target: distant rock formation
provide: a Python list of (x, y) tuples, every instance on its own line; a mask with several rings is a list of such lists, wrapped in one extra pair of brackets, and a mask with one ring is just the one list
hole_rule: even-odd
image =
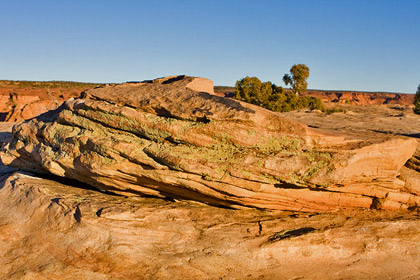
[(303, 94), (309, 96), (317, 97), (326, 102), (339, 103), (343, 104), (364, 105), (396, 104), (405, 105), (412, 105), (414, 100), (414, 94), (393, 93), (381, 92), (368, 92), (346, 91), (335, 91), (313, 90), (308, 90)]
[(57, 97), (43, 98), (37, 95), (19, 95), (15, 93), (12, 93), (8, 95), (0, 95), (0, 121), (14, 122), (21, 121), (34, 117), (40, 114), (56, 108), (60, 106), (65, 100), (62, 98)]
[(381, 209), (400, 209), (420, 205), (420, 199), (415, 193), (404, 188), (405, 182), (397, 178), (403, 165), (416, 152), (417, 140), (401, 137), (384, 136), (372, 138), (356, 138), (344, 135), (332, 135), (319, 132), (260, 107), (214, 95), (212, 82), (206, 79), (183, 76), (178, 76), (137, 83), (104, 86), (85, 91), (80, 98), (70, 99), (57, 109), (15, 126), (13, 130), (14, 140), (2, 151), (1, 158), (4, 163), (28, 171), (53, 174), (78, 180), (102, 190), (125, 195), (140, 195), (195, 200), (209, 204), (234, 208), (250, 207), (311, 212), (325, 212), (354, 207)]
[[(351, 91), (329, 90), (316, 90), (310, 89), (302, 93), (303, 96), (308, 96), (320, 98), (324, 103), (339, 104), (349, 104), (358, 106), (375, 105), (397, 104), (399, 105), (412, 106), (414, 99), (414, 94), (401, 93), (381, 92), (373, 92)], [(215, 90), (217, 95), (228, 97), (234, 97), (235, 87), (229, 87), (217, 86)], [(286, 91), (290, 91), (288, 88)]]
[(40, 82), (18, 81), (0, 81), (0, 122), (17, 122), (32, 118), (48, 111), (58, 108), (63, 102), (72, 97), (78, 97), (83, 90), (95, 87), (97, 84), (71, 82)]

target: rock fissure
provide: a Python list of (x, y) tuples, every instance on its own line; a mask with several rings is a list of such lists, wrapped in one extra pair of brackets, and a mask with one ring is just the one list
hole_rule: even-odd
[(273, 235), (269, 237), (267, 241), (271, 243), (285, 239), (287, 239), (300, 236), (316, 231), (316, 229), (312, 227), (302, 227), (304, 228), (300, 228), (291, 230), (287, 230), (274, 233)]
[(80, 223), (81, 221), (82, 215), (78, 204), (75, 208), (73, 216), (77, 223)]

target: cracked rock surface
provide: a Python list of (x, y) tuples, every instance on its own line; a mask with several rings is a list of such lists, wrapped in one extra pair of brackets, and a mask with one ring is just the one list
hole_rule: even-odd
[(399, 136), (382, 135), (373, 137), (361, 137), (347, 134), (321, 132), (275, 113), (253, 105), (213, 95), (212, 82), (207, 79), (179, 76), (138, 83), (104, 86), (86, 91), (80, 98), (69, 100), (58, 109), (17, 125), (13, 129), (14, 138), (3, 150), (1, 157), (3, 163), (27, 171), (52, 174), (84, 182), (101, 190), (118, 194), (163, 197), (180, 200), (187, 199), (230, 208), (241, 208), (246, 207), (311, 212), (326, 212), (350, 208), (403, 209), (417, 206), (420, 202), (416, 185), (406, 188), (406, 181), (400, 179), (401, 168), (415, 154), (417, 143), (415, 139)]

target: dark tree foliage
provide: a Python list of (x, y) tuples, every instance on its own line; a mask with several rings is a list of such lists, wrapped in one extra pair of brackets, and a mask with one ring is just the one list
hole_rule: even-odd
[(296, 64), (291, 67), (290, 71), (290, 75), (286, 73), (283, 77), (283, 81), (286, 85), (290, 85), (292, 89), (293, 92), (297, 95), (303, 92), (307, 89), (308, 84), (306, 80), (308, 79), (309, 75), (309, 68), (304, 64)]
[(417, 89), (417, 91), (414, 98), (414, 113), (419, 114), (420, 114), (420, 84)]
[(248, 76), (236, 82), (235, 89), (235, 99), (241, 100), (250, 103), (255, 104), (273, 111), (284, 112), (305, 108), (314, 109), (325, 110), (322, 102), (319, 98), (311, 97), (299, 97), (293, 92), (284, 90), (284, 88), (271, 83), (272, 82), (262, 82), (256, 77), (248, 77)]

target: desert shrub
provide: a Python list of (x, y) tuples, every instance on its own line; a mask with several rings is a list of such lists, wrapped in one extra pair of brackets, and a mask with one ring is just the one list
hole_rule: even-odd
[(330, 114), (340, 112), (346, 113), (347, 111), (345, 109), (339, 108), (328, 108), (324, 110), (325, 113)]
[(250, 103), (255, 104), (273, 111), (282, 112), (286, 112), (304, 108), (308, 108), (312, 110), (317, 109), (324, 111), (325, 109), (321, 99), (313, 97), (299, 97), (293, 92), (289, 91), (285, 91), (283, 87), (274, 84), (270, 82), (262, 82), (256, 77), (248, 77), (248, 76), (236, 82), (234, 98), (240, 100)]
[(267, 82), (263, 83), (256, 77), (249, 77), (247, 76), (241, 80), (236, 82), (235, 91), (235, 98), (243, 101), (261, 106), (266, 103), (269, 97), (272, 93), (271, 83)]
[(414, 99), (414, 113), (419, 114), (420, 114), (420, 85), (419, 85), (416, 92)]

